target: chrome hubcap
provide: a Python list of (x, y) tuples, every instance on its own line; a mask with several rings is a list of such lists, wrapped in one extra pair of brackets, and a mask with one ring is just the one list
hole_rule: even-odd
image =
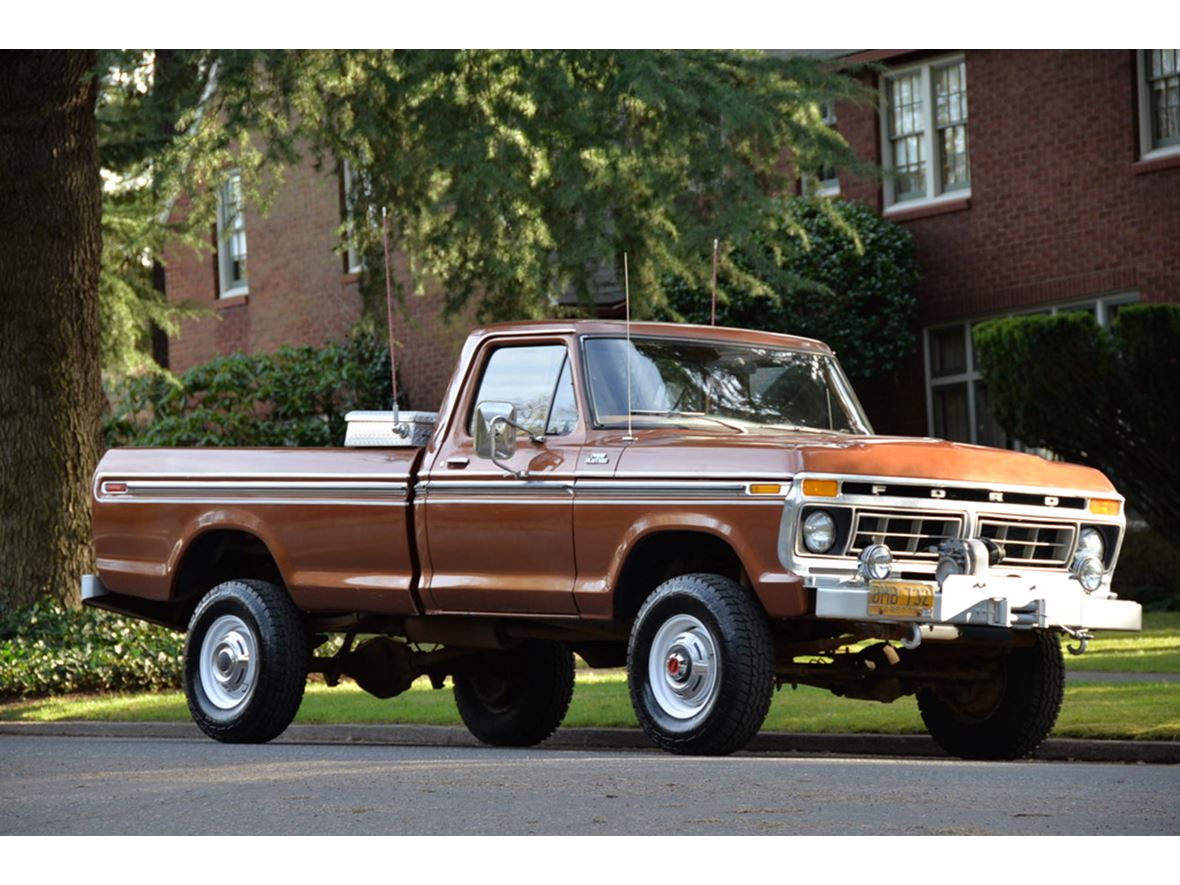
[(245, 703), (251, 696), (256, 683), (258, 666), (257, 643), (254, 633), (241, 618), (227, 614), (214, 621), (203, 640), (200, 653), (200, 676), (205, 695), (214, 706), (222, 710), (231, 711)]
[(649, 655), (649, 683), (656, 701), (664, 713), (676, 719), (686, 720), (708, 713), (716, 699), (720, 669), (715, 638), (700, 620), (690, 615), (677, 615), (665, 622), (655, 635)]

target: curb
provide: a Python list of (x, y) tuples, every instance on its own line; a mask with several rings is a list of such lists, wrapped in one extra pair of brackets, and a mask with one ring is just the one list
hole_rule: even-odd
[[(760, 754), (950, 758), (926, 735), (852, 735), (764, 732), (756, 737), (743, 753)], [(484, 746), (463, 728), (448, 726), (401, 725), (291, 725), (275, 743), (354, 744), (443, 747), (477, 747)], [(1180, 764), (1180, 741), (1049, 739), (1042, 744), (1033, 758), (1040, 761), (1074, 761), (1161, 764)], [(54, 723), (0, 722), (0, 735), (46, 736), (121, 739), (157, 739), (206, 740), (194, 723), (77, 722), (71, 721)], [(562, 728), (541, 746), (559, 750), (657, 750), (637, 728)]]

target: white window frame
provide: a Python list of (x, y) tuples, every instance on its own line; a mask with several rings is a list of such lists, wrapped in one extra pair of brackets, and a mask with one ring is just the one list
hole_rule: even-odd
[[(887, 173), (883, 181), (884, 215), (908, 211), (912, 209), (969, 199), (971, 195), (970, 174), (970, 163), (968, 159), (968, 186), (942, 192), (940, 180), (941, 158), (937, 148), (937, 136), (934, 95), (931, 69), (966, 61), (964, 52), (923, 60), (891, 69), (880, 77), (879, 88), (880, 99), (879, 134), (883, 167)], [(894, 182), (889, 174), (893, 167), (893, 154), (889, 128), (890, 117), (888, 84), (891, 79), (921, 71), (920, 81), (923, 99), (923, 118), (924, 126), (922, 138), (925, 160), (925, 196), (897, 201), (894, 192)], [(968, 114), (968, 158), (970, 154), (970, 114)]]
[(1136, 56), (1138, 88), (1138, 108), (1140, 155), (1140, 160), (1152, 160), (1160, 158), (1180, 155), (1180, 143), (1158, 147), (1154, 147), (1154, 139), (1151, 122), (1151, 97), (1147, 77), (1146, 55), (1150, 50), (1135, 50)]
[[(245, 281), (235, 285), (230, 285), (229, 263), (231, 259), (225, 229), (228, 221), (224, 196), (225, 188), (236, 178), (241, 181), (241, 170), (234, 169), (229, 171), (225, 180), (218, 189), (216, 222), (218, 282), (219, 298), (229, 298), (247, 295), (249, 291), (249, 270), (247, 265)], [(242, 231), (245, 236), (245, 208), (244, 204), (238, 208), (242, 218)], [(247, 258), (249, 253), (247, 244)]]
[[(969, 440), (955, 440), (978, 445), (977, 385), (982, 382), (982, 374), (976, 366), (971, 334), (972, 328), (980, 322), (993, 319), (1045, 313), (1052, 315), (1087, 307), (1094, 308), (1095, 319), (1101, 327), (1108, 328), (1110, 324), (1110, 307), (1139, 303), (1139, 292), (1123, 292), (1052, 304), (1035, 305), (1019, 310), (981, 316), (928, 326), (923, 331), (924, 364), (927, 419), (927, 432), (932, 438), (935, 434), (933, 401), (936, 387), (966, 384)], [(931, 334), (955, 327), (963, 329), (965, 352), (965, 370), (959, 373), (934, 377), (932, 373)], [(1019, 442), (1015, 441), (1018, 448), (1023, 449)]]
[(353, 207), (352, 192), (354, 180), (354, 171), (349, 161), (345, 159), (342, 165), (342, 169), (344, 193), (344, 204), (347, 248), (346, 252), (347, 270), (349, 274), (360, 273), (365, 267), (362, 253), (356, 248), (354, 211)]

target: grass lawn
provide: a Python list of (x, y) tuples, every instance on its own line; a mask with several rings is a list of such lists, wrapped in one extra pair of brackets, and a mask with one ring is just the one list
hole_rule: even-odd
[[(1054, 736), (1071, 737), (1180, 740), (1180, 683), (1133, 683), (1129, 684), (1089, 684), (1067, 687), (1065, 703)], [(924, 734), (915, 700), (909, 696), (889, 705), (838, 698), (823, 690), (806, 687), (794, 690), (787, 687), (777, 692), (764, 728), (776, 732)], [(388, 701), (377, 700), (348, 683), (335, 688), (310, 683), (296, 723), (461, 724), (450, 691), (433, 691), (426, 680), (421, 680), (407, 693)], [(68, 720), (189, 721), (189, 714), (181, 692), (157, 694), (92, 697), (71, 697), (21, 702), (0, 706), (0, 720), (45, 721)], [(566, 726), (635, 727), (624, 674), (618, 671), (580, 671)]]
[(1180, 612), (1153, 612), (1144, 614), (1142, 633), (1098, 633), (1096, 639), (1090, 642), (1087, 652), (1081, 656), (1065, 655), (1067, 667), (1075, 670), (1150, 673), (1180, 673)]

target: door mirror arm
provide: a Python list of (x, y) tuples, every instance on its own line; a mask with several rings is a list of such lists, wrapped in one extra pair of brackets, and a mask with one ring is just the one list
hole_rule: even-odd
[[(497, 424), (507, 425), (525, 434), (534, 445), (543, 445), (547, 438), (542, 434), (535, 434), (526, 428), (507, 417), (500, 415), (493, 418), (490, 425), (494, 434)], [(528, 479), (530, 472), (526, 469), (518, 471), (499, 460), (494, 452), (488, 456), (492, 462), (516, 478), (522, 480)]]

